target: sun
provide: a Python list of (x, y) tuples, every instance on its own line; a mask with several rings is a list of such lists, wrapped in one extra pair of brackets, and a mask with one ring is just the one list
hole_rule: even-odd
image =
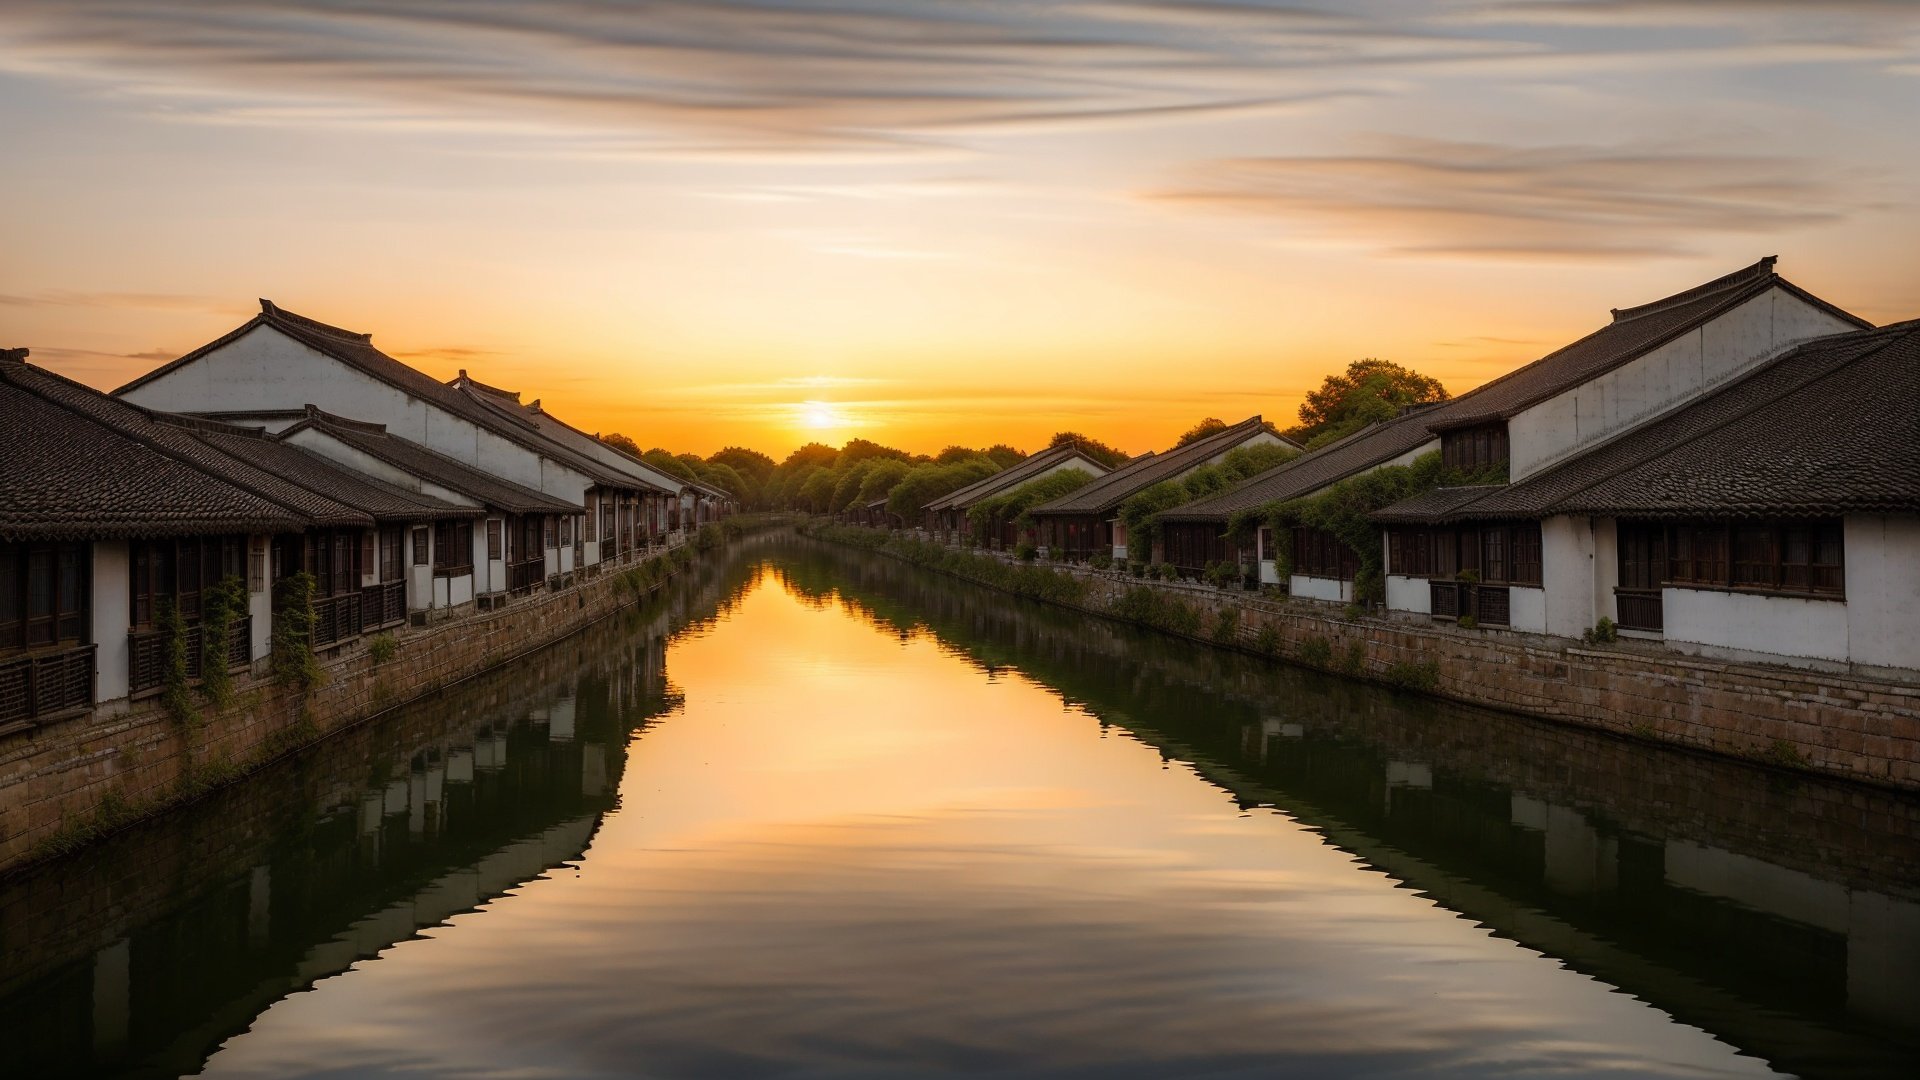
[(800, 404), (802, 424), (809, 429), (820, 430), (836, 428), (845, 426), (845, 419), (829, 403), (820, 401), (807, 401)]

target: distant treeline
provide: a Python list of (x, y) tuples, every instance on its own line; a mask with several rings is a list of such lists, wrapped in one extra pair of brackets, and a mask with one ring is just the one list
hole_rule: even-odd
[[(643, 450), (632, 438), (615, 432), (602, 440), (668, 474), (726, 490), (748, 508), (833, 513), (885, 499), (888, 512), (913, 520), (924, 504), (1019, 462), (1028, 453), (1002, 442), (980, 448), (952, 445), (933, 455), (917, 454), (858, 437), (838, 448), (817, 442), (805, 444), (778, 462), (764, 452), (732, 445), (705, 458), (655, 447)], [(1438, 381), (1394, 363), (1370, 358), (1351, 363), (1345, 371), (1327, 376), (1299, 408), (1300, 423), (1281, 432), (1311, 450), (1395, 414), (1406, 405), (1445, 400), (1449, 395)], [(1079, 432), (1067, 430), (1056, 433), (1043, 449), (1074, 443), (1088, 456), (1112, 468), (1124, 464), (1130, 456), (1108, 443)], [(1176, 445), (1182, 445), (1228, 426), (1221, 420), (1208, 416), (1186, 431)]]

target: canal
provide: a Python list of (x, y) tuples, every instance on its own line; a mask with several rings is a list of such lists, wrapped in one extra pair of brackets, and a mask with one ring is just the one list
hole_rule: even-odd
[(695, 570), (654, 599), (538, 655), (332, 739), (183, 811), (0, 885), (0, 1076), (282, 1077), (1261, 1076), (1915, 1076), (1920, 1063), (1920, 802), (1359, 686), (1015, 600), (877, 556), (766, 534)]

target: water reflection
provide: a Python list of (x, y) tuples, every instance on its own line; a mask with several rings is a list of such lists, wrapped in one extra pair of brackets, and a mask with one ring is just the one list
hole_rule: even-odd
[(956, 1071), (1059, 1075), (1592, 1073), (1703, 1074), (1913, 1075), (1920, 945), (1915, 802), (1377, 692), (1028, 605), (857, 553), (769, 536), (628, 617), (338, 740), (192, 810), (0, 890), (0, 1026), (18, 1074), (237, 1075), (888, 1075)]

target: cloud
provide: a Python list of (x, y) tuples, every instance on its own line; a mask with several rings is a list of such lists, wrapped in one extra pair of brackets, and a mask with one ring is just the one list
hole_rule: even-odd
[(127, 308), (149, 310), (223, 314), (241, 314), (251, 309), (212, 297), (177, 294), (107, 292), (90, 292), (70, 290), (45, 290), (32, 294), (0, 294), (0, 306), (30, 307)]
[(1832, 166), (1804, 159), (1656, 146), (1518, 146), (1388, 137), (1377, 140), (1372, 152), (1347, 155), (1254, 157), (1214, 160), (1198, 164), (1179, 183), (1148, 195), (1157, 202), (1235, 212), (1267, 218), (1290, 237), (1366, 247), (1395, 254), (1486, 258), (1638, 258), (1691, 253), (1690, 242), (1709, 234), (1765, 234), (1840, 220), (1854, 202)]
[(1514, 43), (1330, 13), (1253, 4), (1124, 2), (1048, 5), (941, 0), (895, 5), (849, 0), (672, 0), (642, 5), (526, 4), (504, 0), (296, 3), (278, 0), (207, 4), (146, 0), (103, 0), (88, 4), (19, 0), (0, 8), (0, 69), (98, 80), (139, 107), (176, 119), (226, 123), (507, 131), (544, 143), (550, 151), (632, 155), (797, 154), (926, 155), (960, 138), (1238, 117), (1335, 103), (1367, 90), (1363, 85), (1328, 86), (1329, 65), (1508, 54)]

